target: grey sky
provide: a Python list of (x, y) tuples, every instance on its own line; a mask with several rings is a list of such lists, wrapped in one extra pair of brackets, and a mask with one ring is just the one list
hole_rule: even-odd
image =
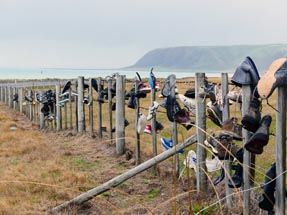
[(287, 43), (286, 15), (287, 1), (283, 0), (242, 0), (238, 1), (230, 0), (134, 0), (10, 0), (0, 0), (0, 67), (66, 67), (89, 68), (115, 68), (127, 66), (133, 64), (148, 51), (157, 48), (177, 46), (204, 45), (264, 44), (275, 43)]

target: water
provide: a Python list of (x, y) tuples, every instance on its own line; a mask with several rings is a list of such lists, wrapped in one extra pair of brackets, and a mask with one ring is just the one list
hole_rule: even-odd
[[(120, 75), (124, 75), (128, 78), (134, 78), (137, 71), (141, 76), (142, 78), (149, 77), (150, 71), (145, 71), (115, 70), (93, 69), (39, 69), (31, 68), (33, 69), (15, 68), (0, 68), (0, 79), (44, 79), (48, 78), (52, 79), (56, 78), (73, 79), (79, 76), (84, 76), (85, 78), (94, 77), (100, 77), (104, 78), (107, 76), (111, 76), (116, 73), (119, 73)], [(194, 72), (181, 72), (183, 71), (177, 72), (162, 72), (164, 71), (157, 72), (155, 69), (153, 72), (157, 78), (165, 78), (171, 74), (175, 74), (177, 78), (192, 77), (196, 76)], [(207, 72), (206, 75), (208, 77), (220, 77), (220, 72)]]

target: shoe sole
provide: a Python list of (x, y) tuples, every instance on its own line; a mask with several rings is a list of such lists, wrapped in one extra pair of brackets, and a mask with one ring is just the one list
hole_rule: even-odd
[(287, 59), (285, 58), (281, 58), (272, 62), (267, 72), (262, 76), (257, 85), (258, 92), (261, 98), (266, 99), (270, 96), (272, 92), (271, 92), (273, 85), (276, 81), (276, 79), (274, 75), (276, 71), (278, 71), (283, 65), (286, 61)]
[(222, 122), (219, 118), (215, 112), (212, 108), (209, 108), (207, 111), (209, 115), (209, 116), (215, 120), (217, 121), (213, 123), (215, 123), (215, 124), (221, 127), (222, 126)]

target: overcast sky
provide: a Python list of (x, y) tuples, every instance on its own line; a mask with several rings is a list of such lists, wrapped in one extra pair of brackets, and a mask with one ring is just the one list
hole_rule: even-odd
[(34, 67), (38, 68), (53, 67), (102, 68), (116, 68), (128, 66), (133, 64), (148, 51), (157, 48), (180, 46), (207, 45), (265, 44), (276, 43), (287, 43), (286, 12), (287, 0), (142, 0), (0, 0), (0, 67)]

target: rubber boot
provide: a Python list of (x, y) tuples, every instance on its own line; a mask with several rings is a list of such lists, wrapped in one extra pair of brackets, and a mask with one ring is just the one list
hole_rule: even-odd
[(276, 177), (276, 163), (273, 163), (269, 169), (267, 170), (265, 178), (265, 183), (263, 187), (264, 192), (263, 193), (259, 198), (259, 206), (262, 210), (269, 211), (273, 211), (275, 200), (274, 194), (275, 192), (276, 180), (272, 180)]
[(228, 182), (228, 186), (231, 188), (237, 188), (241, 187), (243, 179), (242, 180), (243, 174), (243, 169), (242, 165), (243, 159), (243, 149), (241, 148), (236, 154), (235, 156), (238, 161), (238, 163), (235, 167), (235, 172), (234, 174)]

